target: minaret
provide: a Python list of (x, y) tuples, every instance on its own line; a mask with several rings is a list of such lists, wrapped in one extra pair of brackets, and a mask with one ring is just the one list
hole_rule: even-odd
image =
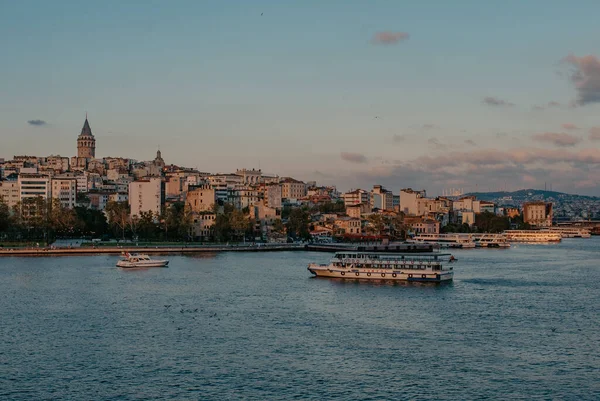
[(87, 112), (86, 117), (83, 127), (79, 136), (77, 140), (77, 157), (80, 158), (90, 160), (95, 158), (95, 139), (92, 133), (87, 117)]
[(160, 149), (157, 152), (156, 159), (155, 157), (154, 164), (157, 166), (161, 168), (163, 168), (165, 167), (165, 163), (163, 159), (162, 160), (162, 155)]

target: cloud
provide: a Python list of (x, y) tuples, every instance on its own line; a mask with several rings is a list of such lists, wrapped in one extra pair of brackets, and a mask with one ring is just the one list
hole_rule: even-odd
[(468, 139), (464, 141), (466, 145), (467, 144), (472, 146), (476, 146), (476, 142), (475, 141), (471, 139)]
[(392, 45), (409, 39), (410, 35), (405, 32), (396, 32), (384, 31), (375, 33), (373, 37), (371, 42), (375, 44)]
[(573, 68), (569, 73), (569, 79), (574, 85), (577, 92), (577, 98), (574, 105), (583, 106), (589, 104), (600, 102), (600, 60), (592, 55), (580, 57), (573, 55), (569, 55), (562, 60), (570, 64)]
[(367, 163), (368, 160), (366, 156), (362, 154), (357, 153), (341, 152), (340, 156), (342, 160), (353, 163), (359, 163), (357, 164)]
[(544, 109), (553, 108), (558, 108), (562, 106), (561, 103), (554, 101), (549, 101), (549, 102), (543, 105), (537, 105), (533, 106), (533, 109), (537, 111), (546, 110)]
[(405, 141), (406, 137), (405, 135), (400, 135), (396, 134), (394, 135), (393, 136), (393, 141), (396, 142), (396, 143)]
[(515, 104), (495, 97), (494, 97), (489, 96), (484, 98), (482, 102), (487, 105), (491, 106), (504, 107), (510, 107), (515, 106)]
[(46, 121), (38, 119), (33, 119), (35, 120), (29, 120), (26, 122), (30, 125), (37, 126), (42, 126), (47, 125)]
[(579, 128), (579, 127), (572, 123), (564, 123), (561, 125), (563, 129), (570, 130), (578, 130)]
[(596, 141), (600, 140), (600, 127), (591, 127), (589, 131), (589, 139), (595, 141)]
[(564, 147), (573, 146), (580, 142), (583, 140), (579, 137), (565, 133), (557, 133), (547, 132), (533, 135), (531, 139), (542, 142), (548, 142), (553, 144), (556, 146)]
[(439, 139), (435, 137), (432, 137), (428, 139), (427, 143), (436, 149), (443, 149), (445, 146)]
[(591, 195), (600, 195), (600, 149), (567, 150), (563, 149), (515, 148), (505, 150), (473, 148), (459, 151), (445, 151), (409, 159), (391, 160), (386, 164), (378, 164), (350, 173), (336, 174), (335, 181), (339, 188), (344, 187), (352, 188), (371, 187), (374, 181), (389, 188), (425, 188), (430, 196), (441, 194), (444, 189), (455, 188), (462, 188), (466, 191), (493, 191), (506, 189), (511, 190), (526, 188), (543, 188), (544, 182), (554, 182), (553, 190)]

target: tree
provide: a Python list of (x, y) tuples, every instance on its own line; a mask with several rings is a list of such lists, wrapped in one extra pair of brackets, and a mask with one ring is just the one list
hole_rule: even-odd
[(106, 206), (106, 212), (108, 215), (109, 225), (112, 227), (116, 234), (120, 231), (123, 240), (125, 238), (125, 230), (127, 227), (129, 219), (129, 212), (130, 214), (129, 206), (127, 202), (121, 202), (109, 201)]
[(290, 236), (295, 239), (299, 238), (302, 239), (310, 239), (309, 224), (310, 217), (308, 211), (304, 209), (300, 208), (295, 208), (290, 211), (288, 220), (287, 225), (287, 231)]
[(156, 218), (155, 214), (151, 211), (141, 211), (139, 217), (139, 232), (141, 237), (148, 240), (156, 239), (156, 233), (158, 229), (158, 225), (156, 223)]
[(76, 221), (76, 229), (80, 235), (89, 236), (101, 237), (107, 234), (108, 230), (108, 223), (105, 215), (102, 211), (91, 209), (81, 206), (76, 206), (74, 210)]
[(233, 210), (229, 217), (230, 226), (233, 231), (236, 238), (240, 238), (241, 236), (245, 236), (245, 234), (250, 228), (250, 221), (246, 215), (241, 211), (237, 210)]
[(0, 197), (0, 232), (2, 232), (6, 231), (10, 228), (11, 224), (11, 219), (10, 210), (8, 206), (4, 201), (2, 197)]
[(277, 219), (273, 221), (272, 227), (273, 231), (280, 234), (284, 233), (285, 229), (285, 227), (281, 219)]
[(370, 215), (369, 215), (368, 219), (370, 224), (372, 233), (378, 236), (382, 235), (382, 233), (385, 228), (385, 220), (383, 215), (378, 213), (374, 213)]

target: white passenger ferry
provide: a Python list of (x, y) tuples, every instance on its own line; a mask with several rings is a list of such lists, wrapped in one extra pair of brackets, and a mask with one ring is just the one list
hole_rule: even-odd
[(550, 232), (546, 230), (505, 230), (506, 237), (509, 242), (541, 243), (560, 242), (562, 238), (561, 234), (557, 232)]
[(412, 241), (416, 243), (438, 244), (440, 247), (447, 248), (475, 248), (476, 245), (471, 236), (471, 234), (457, 233), (448, 233), (446, 234), (418, 234), (413, 237)]
[(474, 233), (470, 235), (477, 247), (488, 248), (509, 248), (510, 244), (507, 240), (506, 234), (502, 233)]
[(451, 254), (437, 253), (402, 254), (393, 254), (338, 251), (328, 264), (320, 264), (312, 263), (308, 265), (308, 270), (314, 275), (318, 277), (373, 280), (390, 280), (416, 282), (446, 282), (453, 279), (453, 267), (443, 267), (442, 261), (452, 262), (456, 260)]
[(590, 238), (591, 236), (590, 231), (584, 228), (570, 227), (553, 227), (543, 231), (556, 232), (560, 234), (562, 238)]

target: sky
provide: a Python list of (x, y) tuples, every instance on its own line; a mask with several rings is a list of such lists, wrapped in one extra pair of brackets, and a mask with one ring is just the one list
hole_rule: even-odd
[(404, 187), (426, 189), (429, 195), (440, 195), (448, 190), (489, 191), (552, 187), (552, 190), (600, 196), (600, 33), (598, 1), (515, 1), (446, 0), (214, 1), (105, 1), (101, 2), (0, 0), (0, 158), (10, 159), (14, 155), (76, 155), (76, 141), (87, 112), (97, 143), (96, 157), (119, 156), (151, 161), (159, 147), (166, 162), (210, 172), (232, 172), (239, 168), (261, 168), (265, 173), (311, 180), (344, 190), (381, 184), (396, 193)]

